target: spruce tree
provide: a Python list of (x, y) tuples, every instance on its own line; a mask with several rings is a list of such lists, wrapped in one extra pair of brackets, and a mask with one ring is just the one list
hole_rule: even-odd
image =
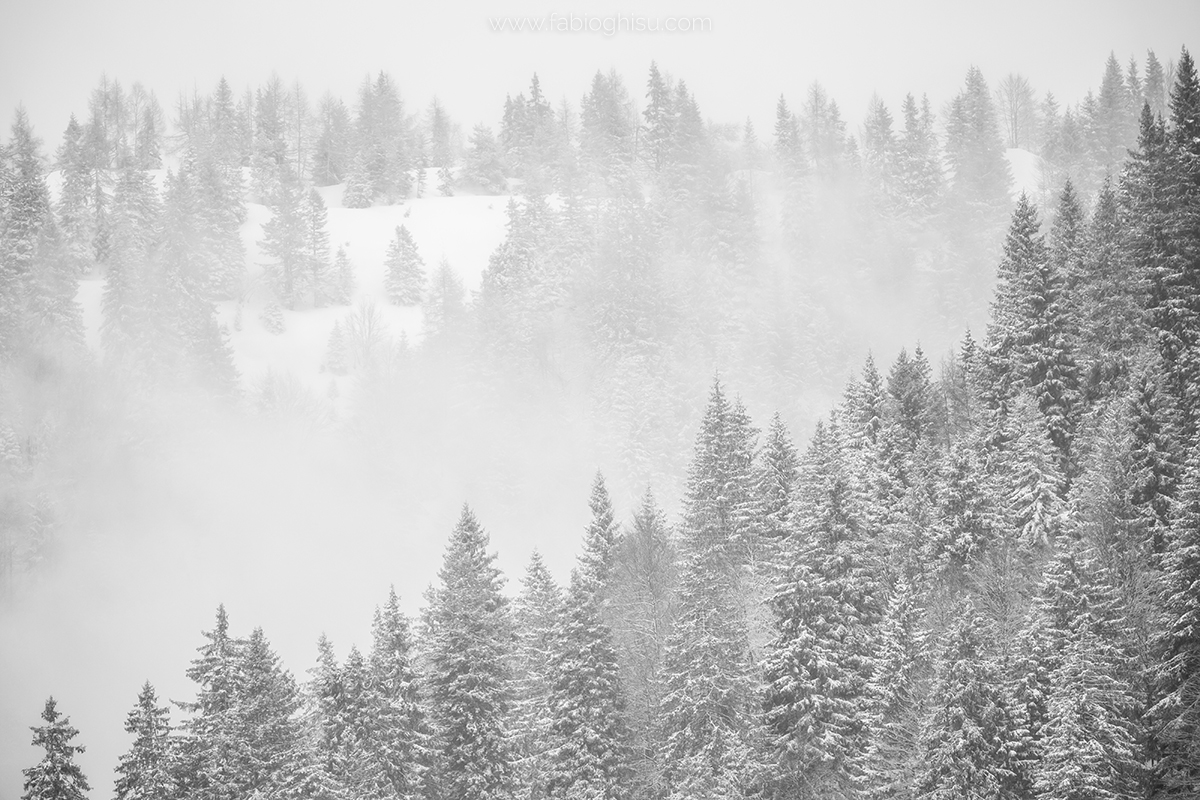
[(665, 773), (673, 797), (709, 797), (745, 791), (751, 780), (757, 716), (752, 709), (755, 689), (746, 624), (742, 567), (756, 535), (754, 516), (752, 462), (754, 432), (740, 403), (730, 403), (719, 382), (714, 382), (699, 434), (689, 475), (682, 532), (684, 561), (678, 597), (679, 610), (675, 628), (667, 642), (664, 657), (665, 690), (659, 712)]
[(425, 282), (424, 263), (409, 232), (404, 225), (396, 227), (395, 237), (389, 246), (385, 259), (385, 288), (389, 301), (397, 305), (408, 306), (418, 305), (421, 301)]
[(598, 800), (617, 800), (626, 797), (630, 774), (627, 730), (624, 716), (625, 700), (619, 678), (619, 667), (611, 630), (602, 617), (602, 608), (595, 579), (586, 577), (588, 564), (583, 563), (573, 572), (571, 586), (567, 596), (562, 638), (553, 659), (553, 684), (548, 698), (551, 740), (550, 767), (547, 783), (548, 795), (553, 798), (594, 798)]
[(91, 212), (91, 188), (92, 180), (83, 145), (84, 131), (72, 114), (64, 135), (63, 143), (57, 154), (57, 166), (62, 177), (62, 184), (57, 205), (59, 225), (64, 240), (65, 256), (74, 266), (74, 271), (79, 274), (87, 273), (94, 261), (93, 241), (95, 221)]
[(310, 189), (301, 210), (304, 223), (304, 258), (307, 264), (308, 277), (307, 282), (312, 287), (314, 307), (323, 307), (341, 295), (340, 287), (331, 285), (337, 280), (331, 272), (329, 261), (329, 235), (327, 229), (327, 213), (325, 205), (319, 193), (314, 189)]
[(49, 697), (41, 715), (46, 724), (30, 728), (34, 733), (32, 744), (46, 751), (39, 763), (22, 771), (24, 782), (21, 800), (84, 800), (90, 787), (81, 769), (75, 762), (75, 756), (85, 751), (83, 746), (71, 744), (71, 740), (80, 733), (70, 725), (69, 718), (58, 713), (54, 697)]
[(1161, 661), (1158, 678), (1159, 702), (1150, 710), (1158, 731), (1159, 757), (1153, 768), (1157, 782), (1165, 796), (1190, 796), (1200, 789), (1200, 710), (1195, 699), (1200, 695), (1200, 588), (1200, 450), (1194, 450), (1189, 458), (1177, 508), (1174, 513), (1163, 559), (1163, 606), (1166, 628), (1161, 635)]
[(504, 723), (511, 698), (509, 663), (512, 637), (508, 603), (501, 592), (503, 578), (494, 564), (496, 556), (488, 553), (489, 538), (469, 508), (465, 507), (449, 541), (437, 585), (430, 593), (423, 638), (429, 650), (430, 719), (437, 747), (436, 775), (442, 795), (463, 800), (503, 800), (508, 794), (512, 772), (509, 743)]
[(539, 553), (535, 551), (531, 557), (513, 608), (513, 618), (516, 634), (513, 669), (513, 714), (511, 728), (514, 740), (515, 778), (520, 794), (534, 798), (543, 798), (549, 795), (550, 766), (556, 744), (552, 737), (553, 711), (551, 696), (556, 680), (555, 663), (559, 656), (563, 623), (563, 600), (561, 590), (552, 578)]
[(207, 642), (198, 649), (199, 654), (187, 670), (188, 677), (197, 684), (196, 701), (176, 703), (190, 715), (180, 724), (181, 736), (175, 779), (180, 791), (204, 800), (231, 800), (243, 786), (242, 744), (239, 740), (237, 709), (241, 680), (241, 651), (245, 642), (230, 637), (227, 617), (223, 605), (218, 607), (213, 631), (203, 633)]
[(125, 731), (134, 735), (134, 740), (129, 750), (121, 757), (116, 769), (115, 800), (169, 800), (174, 797), (175, 787), (171, 772), (173, 764), (173, 744), (168, 709), (158, 705), (158, 698), (152, 685), (147, 681), (141, 689), (134, 709), (128, 713), (125, 724)]
[(895, 586), (878, 633), (871, 677), (865, 688), (865, 726), (867, 742), (860, 773), (861, 785), (868, 797), (883, 798), (910, 796), (915, 786), (916, 776), (920, 769), (919, 748), (928, 689), (928, 633), (918, 605), (919, 597), (911, 583), (901, 577)]
[(856, 762), (862, 749), (863, 710), (861, 700), (866, 672), (866, 632), (877, 615), (878, 593), (867, 570), (858, 509), (853, 501), (836, 430), (819, 423), (801, 466), (796, 512), (799, 527), (784, 558), (788, 570), (769, 601), (775, 617), (775, 635), (764, 658), (765, 718), (770, 739), (771, 777), (778, 791), (806, 797), (850, 791), (855, 779)]
[(461, 279), (446, 259), (442, 258), (430, 277), (429, 286), (424, 296), (423, 307), (424, 317), (423, 322), (426, 339), (442, 336), (455, 330), (462, 322), (466, 314), (465, 299), (465, 289)]
[(431, 742), (422, 706), (422, 694), (413, 662), (413, 643), (407, 618), (400, 610), (398, 599), (393, 587), (383, 608), (377, 611), (372, 630), (373, 641), (368, 661), (369, 675), (369, 699), (372, 728), (373, 748), (383, 773), (389, 782), (396, 798), (411, 798), (421, 796), (429, 776)]
[(307, 248), (311, 229), (304, 211), (299, 184), (289, 173), (285, 173), (274, 192), (271, 201), (272, 216), (263, 226), (263, 238), (259, 246), (268, 261), (263, 265), (276, 296), (286, 308), (295, 309), (310, 288), (313, 263)]
[(672, 535), (651, 491), (647, 488), (625, 536), (621, 537), (616, 556), (614, 601), (615, 615), (614, 634), (620, 666), (620, 678), (626, 694), (629, 725), (632, 735), (633, 791), (637, 797), (656, 796), (666, 791), (659, 755), (657, 715), (666, 689), (663, 660), (667, 641), (674, 624), (678, 576), (677, 554)]
[(981, 635), (983, 624), (970, 600), (961, 600), (950, 610), (949, 625), (937, 649), (933, 681), (930, 692), (930, 713), (921, 737), (920, 770), (917, 779), (917, 796), (938, 800), (967, 797), (999, 798), (1014, 775), (1007, 755), (1011, 730), (1010, 710), (1004, 700), (1000, 677), (985, 650)]

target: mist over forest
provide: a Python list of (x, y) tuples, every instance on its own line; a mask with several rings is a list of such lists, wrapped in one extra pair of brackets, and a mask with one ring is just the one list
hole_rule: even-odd
[(271, 800), (692, 800), (696, 798), (1175, 798), (1200, 794), (1200, 86), (1191, 55), (1115, 54), (1095, 67), (1097, 87), (1072, 106), (1021, 74), (987, 75), (970, 66), (952, 98), (908, 97), (847, 112), (819, 84), (777, 101), (769, 130), (704, 113), (705, 88), (655, 62), (637, 76), (603, 69), (569, 98), (546, 97), (537, 74), (507, 94), (498, 120), (455, 120), (441, 101), (406, 103), (403, 76), (367, 74), (355, 96), (312, 96), (298, 80), (204, 87), (166, 98), (106, 75), (61, 130), (35, 130), (20, 107), (0, 148), (0, 799)]

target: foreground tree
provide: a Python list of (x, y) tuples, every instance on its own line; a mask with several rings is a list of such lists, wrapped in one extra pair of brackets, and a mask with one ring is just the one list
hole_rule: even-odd
[(75, 756), (83, 752), (85, 747), (69, 743), (79, 732), (70, 725), (69, 718), (59, 714), (52, 696), (46, 702), (42, 715), (45, 725), (32, 727), (34, 733), (33, 744), (44, 749), (46, 753), (38, 764), (22, 771), (25, 778), (22, 800), (84, 800), (90, 787), (81, 769), (75, 762)]
[(153, 686), (147, 681), (142, 688), (135, 707), (129, 712), (125, 724), (126, 732), (134, 735), (135, 739), (129, 750), (122, 756), (116, 769), (118, 776), (115, 787), (115, 800), (167, 800), (173, 796), (174, 786), (170, 770), (172, 750), (168, 709), (160, 706)]
[(439, 576), (439, 585), (432, 590), (425, 618), (425, 642), (429, 649), (431, 720), (436, 739), (438, 784), (444, 796), (461, 800), (499, 800), (507, 795), (511, 770), (504, 719), (510, 702), (509, 667), (511, 632), (507, 601), (501, 592), (503, 578), (495, 563), (495, 555), (488, 552), (489, 538), (469, 508), (465, 507), (450, 539)]

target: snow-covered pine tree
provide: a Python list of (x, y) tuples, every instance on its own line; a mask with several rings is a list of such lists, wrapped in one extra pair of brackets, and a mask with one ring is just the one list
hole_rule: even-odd
[(350, 354), (345, 332), (339, 320), (335, 320), (328, 339), (324, 364), (325, 368), (336, 375), (342, 375), (348, 373), (350, 366)]
[(343, 782), (350, 797), (381, 798), (395, 796), (394, 788), (381, 757), (382, 750), (388, 746), (384, 734), (379, 730), (372, 688), (373, 679), (366, 661), (356, 646), (352, 646), (341, 672), (344, 700), (341, 704), (338, 725), (343, 732), (342, 754)]
[(236, 748), (241, 751), (237, 782), (244, 797), (258, 792), (265, 795), (278, 794), (287, 786), (295, 782), (295, 774), (301, 765), (297, 761), (301, 743), (297, 714), (299, 707), (299, 695), (293, 676), (284, 669), (261, 629), (255, 627), (239, 654), (239, 685), (235, 705), (236, 726), (233, 735)]
[(469, 508), (465, 507), (450, 538), (437, 584), (430, 592), (423, 637), (429, 660), (430, 718), (437, 748), (436, 775), (441, 795), (459, 800), (503, 800), (508, 797), (513, 769), (505, 721), (511, 698), (510, 667), (512, 632), (507, 601), (501, 592), (503, 579), (495, 563), (495, 555), (488, 552), (489, 538)]
[(46, 751), (38, 764), (23, 770), (24, 784), (21, 800), (85, 800), (90, 787), (80, 767), (75, 761), (75, 757), (84, 751), (84, 746), (71, 744), (71, 740), (80, 732), (70, 725), (69, 718), (58, 713), (54, 697), (49, 697), (41, 716), (46, 724), (30, 728), (34, 733), (32, 744)]
[(115, 800), (169, 800), (174, 797), (175, 787), (172, 775), (173, 759), (173, 744), (168, 709), (158, 705), (158, 698), (152, 685), (147, 681), (140, 691), (135, 708), (128, 713), (125, 723), (125, 732), (133, 734), (134, 740), (129, 750), (120, 757), (116, 770), (118, 776), (114, 790)]
[(369, 678), (368, 691), (374, 753), (397, 798), (421, 797), (425, 789), (432, 757), (432, 744), (421, 704), (422, 697), (413, 663), (413, 644), (408, 620), (400, 610), (398, 598), (393, 587), (382, 609), (377, 611), (372, 628), (372, 646), (368, 659)]
[(351, 161), (345, 180), (342, 198), (342, 205), (347, 208), (369, 208), (372, 204), (374, 197), (368, 169), (367, 155), (365, 151), (360, 150)]
[(756, 689), (747, 634), (743, 567), (757, 535), (752, 476), (754, 434), (740, 402), (730, 403), (718, 380), (714, 382), (689, 471), (682, 535), (684, 562), (678, 595), (679, 613), (664, 652), (664, 691), (659, 712), (663, 766), (672, 798), (702, 798), (744, 792), (753, 780), (753, 741), (757, 730)]
[(343, 246), (339, 246), (335, 256), (333, 268), (329, 274), (329, 280), (326, 286), (326, 292), (329, 303), (336, 305), (348, 305), (352, 299), (356, 284), (353, 265)]
[(176, 762), (174, 779), (178, 790), (200, 800), (223, 800), (236, 795), (242, 786), (242, 768), (237, 715), (237, 707), (241, 681), (241, 651), (245, 642), (231, 637), (228, 630), (228, 619), (223, 605), (218, 607), (216, 621), (212, 632), (202, 632), (207, 642), (197, 649), (199, 654), (188, 668), (187, 675), (197, 685), (196, 698), (193, 702), (176, 702), (189, 716), (180, 724), (179, 758)]
[(329, 266), (329, 236), (327, 228), (327, 213), (325, 203), (315, 188), (309, 191), (301, 210), (304, 223), (304, 256), (307, 266), (309, 285), (312, 289), (314, 307), (322, 307), (335, 301), (341, 294), (340, 287), (329, 285), (337, 281)]
[(599, 800), (615, 800), (626, 796), (630, 776), (628, 731), (625, 720), (625, 697), (620, 685), (618, 660), (607, 618), (611, 617), (615, 559), (620, 539), (610, 499), (602, 475), (596, 473), (589, 503), (593, 515), (584, 535), (583, 549), (573, 573), (564, 611), (560, 641), (553, 655), (552, 682), (549, 703), (553, 749), (550, 759), (549, 796), (556, 798), (595, 798)]
[(638, 798), (660, 796), (665, 790), (657, 736), (657, 715), (665, 689), (663, 669), (664, 650), (674, 623), (678, 566), (674, 541), (651, 490), (647, 488), (626, 535), (621, 538), (616, 554), (614, 598), (614, 635), (620, 666), (620, 679), (627, 698), (627, 713), (632, 736), (633, 795)]
[(531, 556), (520, 592), (513, 606), (513, 619), (516, 636), (513, 663), (513, 696), (511, 729), (514, 754), (514, 781), (519, 795), (537, 799), (548, 797), (551, 763), (557, 743), (552, 737), (551, 728), (554, 721), (551, 694), (557, 679), (555, 668), (560, 653), (564, 611), (562, 592), (551, 576), (539, 553), (535, 551)]
[(883, 620), (876, 635), (871, 677), (865, 688), (865, 722), (866, 747), (859, 775), (860, 785), (868, 798), (894, 798), (912, 795), (920, 768), (919, 747), (928, 689), (928, 632), (919, 605), (919, 595), (905, 578), (896, 582)]
[(90, 207), (92, 196), (92, 178), (84, 147), (84, 129), (71, 114), (62, 144), (57, 154), (56, 165), (61, 174), (62, 180), (57, 207), (59, 227), (63, 237), (64, 257), (73, 264), (78, 274), (84, 274), (91, 268), (95, 260), (94, 242), (95, 232), (95, 220)]
[(781, 416), (775, 413), (767, 430), (766, 441), (758, 456), (756, 474), (756, 490), (759, 506), (758, 514), (762, 525), (762, 542), (767, 560), (780, 566), (776, 556), (793, 530), (794, 496), (798, 479), (798, 456), (789, 431)]
[(592, 564), (581, 563), (573, 573), (567, 600), (561, 640), (555, 653), (552, 668), (553, 682), (548, 700), (552, 749), (549, 755), (549, 772), (546, 783), (548, 796), (557, 800), (588, 798), (595, 800), (619, 800), (628, 796), (630, 770), (624, 696), (619, 679), (619, 667), (611, 630), (602, 617), (602, 603), (596, 577), (586, 575)]
[(288, 172), (283, 175), (270, 200), (272, 216), (263, 226), (263, 239), (258, 244), (268, 260), (263, 266), (276, 296), (283, 306), (290, 309), (295, 309), (310, 287), (311, 265), (307, 258), (306, 243), (308, 229), (303, 211), (301, 191), (297, 180)]
[(470, 137), (469, 146), (461, 176), (461, 180), (464, 184), (476, 186), (486, 194), (500, 194), (507, 190), (507, 174), (495, 137), (491, 129), (481, 124), (475, 126)]
[(413, 239), (406, 226), (402, 225), (396, 228), (395, 237), (389, 245), (385, 259), (385, 288), (389, 301), (397, 305), (408, 306), (418, 305), (421, 301), (425, 282), (424, 264)]
[(935, 656), (934, 675), (929, 694), (930, 708), (922, 733), (916, 796), (937, 800), (967, 797), (1000, 798), (1014, 774), (1007, 754), (1011, 735), (1011, 710), (1006, 706), (1001, 677), (984, 648), (981, 633), (983, 624), (968, 597), (955, 602), (948, 615), (949, 625), (940, 640)]
[(768, 645), (763, 668), (767, 684), (764, 705), (769, 740), (770, 780), (778, 791), (805, 798), (850, 791), (863, 745), (863, 697), (869, 627), (878, 615), (878, 577), (867, 569), (858, 507), (854, 501), (836, 427), (819, 422), (801, 465), (796, 511), (798, 528), (783, 559), (788, 568), (770, 601), (775, 617), (775, 637)]
[(595, 598), (603, 614), (607, 615), (613, 590), (615, 562), (621, 537), (620, 527), (616, 522), (611, 499), (603, 476), (598, 470), (592, 484), (589, 505), (592, 515), (584, 536), (579, 562), (580, 579)]
[(1174, 511), (1162, 564), (1163, 579), (1162, 596), (1166, 628), (1161, 634), (1158, 690), (1161, 698), (1150, 712), (1158, 730), (1159, 758), (1153, 769), (1157, 784), (1166, 796), (1188, 796), (1200, 791), (1200, 697), (1200, 537), (1200, 447), (1190, 455), (1182, 480), (1178, 505)]
[(424, 297), (422, 308), (424, 312), (424, 335), (427, 340), (442, 337), (458, 328), (466, 313), (465, 290), (461, 279), (444, 256), (430, 276), (429, 285)]
[(245, 252), (240, 233), (240, 227), (246, 216), (240, 172), (217, 161), (215, 155), (206, 153), (195, 157), (195, 186), (204, 247), (213, 262), (210, 268), (211, 280), (210, 292), (214, 298), (228, 299), (240, 296), (245, 270)]
[(156, 288), (150, 270), (155, 231), (160, 212), (157, 194), (147, 173), (129, 164), (122, 173), (117, 184), (112, 207), (112, 237), (101, 303), (103, 316), (100, 331), (106, 357), (121, 360), (132, 353), (147, 346), (151, 316), (149, 308)]
[(438, 191), (441, 196), (450, 197), (454, 195), (454, 190), (456, 183), (452, 170), (448, 165), (439, 166), (437, 173), (438, 183)]

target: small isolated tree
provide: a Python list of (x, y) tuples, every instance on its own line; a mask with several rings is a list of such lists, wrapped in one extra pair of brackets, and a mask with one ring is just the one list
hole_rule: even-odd
[(276, 302), (270, 302), (264, 308), (260, 315), (260, 320), (267, 331), (273, 334), (279, 335), (285, 332), (285, 324), (281, 308)]
[(351, 300), (355, 286), (353, 267), (345, 250), (344, 246), (339, 246), (326, 289), (327, 298), (330, 304), (341, 305), (349, 304)]
[(338, 375), (344, 374), (348, 371), (349, 363), (348, 343), (340, 321), (336, 319), (328, 339), (325, 363), (326, 368), (331, 372)]
[(342, 205), (347, 208), (368, 208), (372, 205), (373, 195), (366, 152), (361, 150), (358, 155), (353, 161), (348, 172), (342, 198)]
[(482, 125), (476, 125), (470, 137), (470, 147), (467, 153), (461, 176), (462, 183), (476, 186), (486, 194), (502, 194), (507, 188), (505, 169), (499, 147), (491, 129)]
[(390, 302), (404, 306), (412, 306), (420, 303), (425, 280), (424, 265), (411, 235), (405, 226), (396, 227), (396, 235), (387, 252), (385, 263), (385, 288)]
[(38, 764), (22, 771), (25, 778), (22, 800), (84, 800), (90, 787), (81, 769), (75, 762), (75, 756), (85, 750), (83, 746), (69, 744), (79, 732), (70, 725), (68, 718), (58, 713), (55, 700), (51, 696), (46, 702), (42, 715), (45, 725), (32, 727), (34, 733), (33, 744), (45, 749), (45, 755)]
[(450, 168), (444, 165), (438, 169), (438, 189), (441, 195), (449, 197), (454, 195), (454, 186), (455, 182), (453, 174)]

